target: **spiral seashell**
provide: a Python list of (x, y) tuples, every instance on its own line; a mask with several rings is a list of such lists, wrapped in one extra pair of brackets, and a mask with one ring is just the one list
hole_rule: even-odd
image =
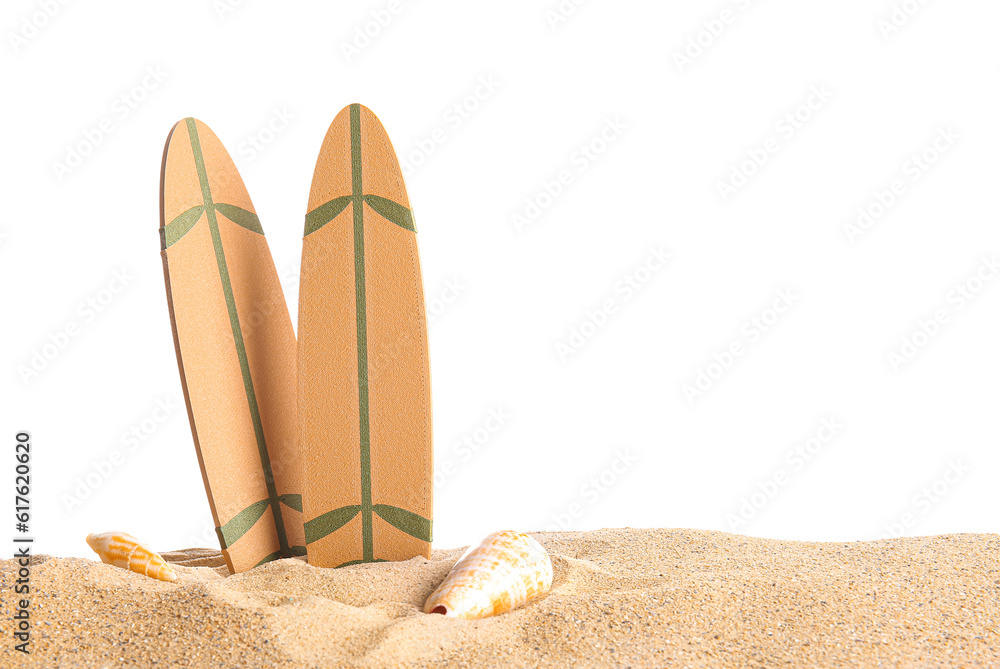
[(109, 532), (100, 534), (90, 534), (85, 539), (90, 546), (100, 557), (102, 562), (126, 569), (160, 580), (171, 582), (176, 581), (177, 575), (171, 566), (159, 555), (130, 535), (122, 532)]
[(475, 549), (467, 551), (425, 603), (423, 613), (436, 613), (451, 617), (470, 619), (484, 618), (506, 612), (531, 601), (548, 592), (552, 585), (553, 571), (551, 561), (545, 549), (534, 539), (526, 534), (512, 531), (504, 531), (488, 535)]

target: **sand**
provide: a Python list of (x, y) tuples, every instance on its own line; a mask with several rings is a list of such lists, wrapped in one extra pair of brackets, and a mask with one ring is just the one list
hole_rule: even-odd
[(331, 569), (314, 568), (294, 558), (229, 577), (218, 550), (194, 549), (163, 554), (178, 567), (179, 581), (168, 584), (91, 560), (39, 556), (32, 567), (32, 661), (13, 651), (9, 616), (15, 561), (0, 561), (3, 610), (0, 667), (593, 667), (1000, 667), (1000, 535), (958, 535), (853, 543), (782, 542), (703, 531), (627, 529), (533, 535), (551, 552), (555, 575), (553, 589), (546, 597), (515, 611), (489, 619), (466, 621), (419, 613), (422, 603), (464, 550), (435, 550), (432, 558)]

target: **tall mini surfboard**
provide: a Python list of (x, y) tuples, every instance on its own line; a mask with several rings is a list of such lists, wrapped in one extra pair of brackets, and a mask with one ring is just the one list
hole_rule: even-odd
[(257, 215), (233, 161), (215, 134), (200, 121), (189, 118), (173, 127), (165, 148), (161, 188), (161, 243), (169, 306), (179, 367), (198, 458), (222, 550), (230, 570), (235, 574), (274, 559), (305, 554), (296, 409), (296, 341), (275, 268)]
[(331, 124), (322, 146), (313, 179), (305, 225), (300, 288), (298, 353), (300, 442), (304, 460), (303, 506), (309, 564), (325, 567), (430, 555), (432, 516), (432, 454), (429, 368), (423, 293), (413, 218), (396, 155), (380, 122), (366, 107), (355, 104), (344, 109)]

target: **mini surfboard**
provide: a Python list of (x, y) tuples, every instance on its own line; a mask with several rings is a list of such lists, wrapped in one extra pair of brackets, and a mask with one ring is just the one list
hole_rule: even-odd
[(202, 122), (189, 118), (173, 127), (165, 149), (161, 181), (161, 244), (169, 307), (180, 374), (198, 458), (223, 554), (232, 573), (244, 571), (271, 560), (305, 554), (296, 409), (296, 341), (278, 278), (261, 225), (233, 161), (215, 134)]
[(413, 218), (396, 154), (381, 124), (368, 108), (355, 104), (344, 109), (333, 121), (322, 145), (312, 183), (305, 225), (300, 286), (298, 360), (300, 442), (304, 460), (303, 504), (308, 563), (325, 567), (430, 555), (432, 519), (432, 448), (429, 368), (423, 293)]

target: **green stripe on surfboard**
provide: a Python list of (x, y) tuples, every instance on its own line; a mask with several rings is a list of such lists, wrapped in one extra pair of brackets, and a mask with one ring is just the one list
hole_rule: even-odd
[(342, 196), (328, 202), (318, 207), (306, 215), (306, 220), (304, 234), (306, 236), (318, 230), (342, 213), (353, 200), (353, 196)]
[[(372, 194), (363, 195), (363, 200), (375, 211), (391, 222), (409, 231), (416, 232), (412, 211), (406, 207), (390, 199)], [(352, 195), (339, 197), (319, 206), (306, 216), (304, 237), (320, 229), (339, 215), (356, 198)]]
[(350, 108), (351, 153), (354, 232), (357, 340), (360, 431), (361, 500), (363, 561), (374, 560), (372, 522), (373, 507), (371, 496), (370, 426), (369, 407), (369, 394), (365, 276), (363, 192), (360, 114), (360, 105), (354, 103)]
[(429, 543), (432, 541), (432, 521), (405, 509), (383, 504), (377, 504), (372, 508), (378, 516), (397, 529), (413, 537)]
[(229, 548), (257, 523), (270, 505), (270, 500), (266, 499), (253, 504), (239, 512), (222, 527), (217, 529), (223, 548)]
[(305, 535), (307, 544), (317, 541), (341, 528), (356, 517), (361, 510), (361, 505), (349, 505), (331, 511), (305, 522)]
[[(430, 543), (432, 539), (432, 521), (410, 511), (389, 505), (381, 504), (374, 504), (373, 510), (378, 516), (397, 529), (413, 537)], [(307, 544), (315, 542), (336, 531), (355, 518), (361, 510), (361, 505), (349, 505), (326, 513), (305, 523), (306, 540)]]
[(302, 511), (302, 503), (301, 494), (285, 494), (278, 498), (281, 503), (301, 513)]
[(208, 216), (208, 221), (238, 358), (268, 494), (268, 503), (271, 507), (280, 548), (279, 553), (284, 555), (290, 549), (285, 529), (272, 469), (263, 431), (263, 427), (249, 366), (246, 349), (237, 311), (231, 282), (216, 215), (216, 206), (213, 200), (196, 124), (194, 118), (187, 118), (186, 122), (203, 197), (204, 209)]
[(204, 213), (205, 209), (204, 205), (199, 205), (189, 209), (176, 217), (175, 219), (161, 229), (161, 245), (164, 250), (178, 241), (191, 230)]
[[(187, 210), (161, 229), (161, 245), (164, 250), (178, 241), (192, 229), (206, 210), (205, 205), (198, 205)], [(255, 213), (236, 206), (222, 203), (215, 203), (214, 208), (229, 220), (250, 231), (263, 235), (263, 230), (258, 217)]]
[(388, 220), (409, 231), (416, 232), (415, 226), (411, 210), (387, 198), (372, 194), (364, 195), (364, 201), (374, 210)]
[[(257, 523), (271, 503), (270, 499), (264, 499), (249, 506), (238, 513), (222, 527), (216, 529), (222, 548), (228, 548), (236, 542)], [(279, 497), (279, 502), (298, 512), (302, 511), (301, 495), (295, 494), (287, 494)]]
[(263, 235), (263, 230), (259, 218), (255, 213), (230, 204), (220, 203), (215, 203), (216, 210), (231, 221), (242, 227), (255, 233)]

